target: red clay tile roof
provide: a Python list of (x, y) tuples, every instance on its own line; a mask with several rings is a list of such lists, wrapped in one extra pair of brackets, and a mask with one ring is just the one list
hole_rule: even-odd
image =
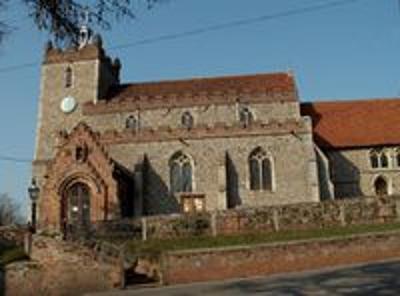
[(306, 103), (301, 104), (301, 111), (302, 115), (311, 116), (313, 123), (314, 139), (319, 146), (325, 148), (350, 148), (385, 145), (395, 145), (400, 144), (400, 98), (396, 99), (378, 99), (353, 101)]
[[(211, 93), (215, 92), (222, 93), (230, 91), (243, 92), (267, 92), (274, 95), (291, 93), (289, 101), (297, 101), (296, 87), (293, 75), (289, 73), (272, 73), (270, 74), (264, 74), (240, 76), (230, 76), (211, 78), (198, 78), (185, 80), (165, 81), (155, 82), (137, 83), (121, 85), (111, 88), (108, 98), (112, 100), (117, 99), (128, 99), (139, 96), (166, 96), (176, 94), (188, 94)], [(287, 95), (283, 100), (288, 100)]]

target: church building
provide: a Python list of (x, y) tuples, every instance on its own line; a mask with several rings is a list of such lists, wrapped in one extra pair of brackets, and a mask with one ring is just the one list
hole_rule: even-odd
[(320, 201), (326, 199), (400, 192), (400, 151), (393, 146), (400, 143), (395, 130), (400, 121), (395, 114), (400, 108), (400, 100), (320, 103), (300, 103), (294, 75), (288, 72), (141, 83), (120, 83), (121, 62), (106, 55), (99, 35), (81, 42), (79, 48), (59, 49), (47, 44), (42, 67), (36, 145), (33, 167), (33, 177), (41, 188), (38, 203), (38, 227), (65, 231), (71, 226), (85, 228), (98, 221), (163, 214), (223, 210), (238, 207), (257, 207), (271, 205)]

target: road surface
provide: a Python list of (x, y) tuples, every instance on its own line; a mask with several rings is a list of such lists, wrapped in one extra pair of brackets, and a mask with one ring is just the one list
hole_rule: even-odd
[(295, 273), (268, 277), (262, 277), (247, 279), (243, 279), (195, 284), (162, 287), (160, 288), (132, 288), (128, 290), (117, 291), (97, 294), (89, 294), (92, 296), (159, 296), (215, 296), (258, 295), (297, 295), (295, 296), (305, 295), (400, 295), (400, 258), (397, 260), (346, 267), (308, 272)]

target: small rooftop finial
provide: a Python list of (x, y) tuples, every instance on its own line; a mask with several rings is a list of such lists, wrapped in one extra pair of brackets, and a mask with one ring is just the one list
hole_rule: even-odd
[(90, 13), (88, 8), (86, 6), (85, 10), (84, 14), (83, 14), (81, 22), (82, 22), (79, 34), (79, 47), (80, 49), (86, 46), (89, 42), (91, 38), (92, 33), (89, 27), (90, 17)]

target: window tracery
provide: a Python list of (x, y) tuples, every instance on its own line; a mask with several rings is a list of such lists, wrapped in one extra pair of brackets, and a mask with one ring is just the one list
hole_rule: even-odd
[(272, 163), (270, 158), (267, 154), (262, 148), (258, 147), (252, 151), (249, 157), (250, 184), (250, 189), (254, 191), (268, 190), (272, 192), (273, 186), (273, 180)]
[(176, 152), (171, 158), (169, 163), (170, 169), (170, 184), (171, 192), (175, 193), (188, 192), (192, 192), (193, 175), (193, 171), (192, 164), (188, 156), (180, 152)]

